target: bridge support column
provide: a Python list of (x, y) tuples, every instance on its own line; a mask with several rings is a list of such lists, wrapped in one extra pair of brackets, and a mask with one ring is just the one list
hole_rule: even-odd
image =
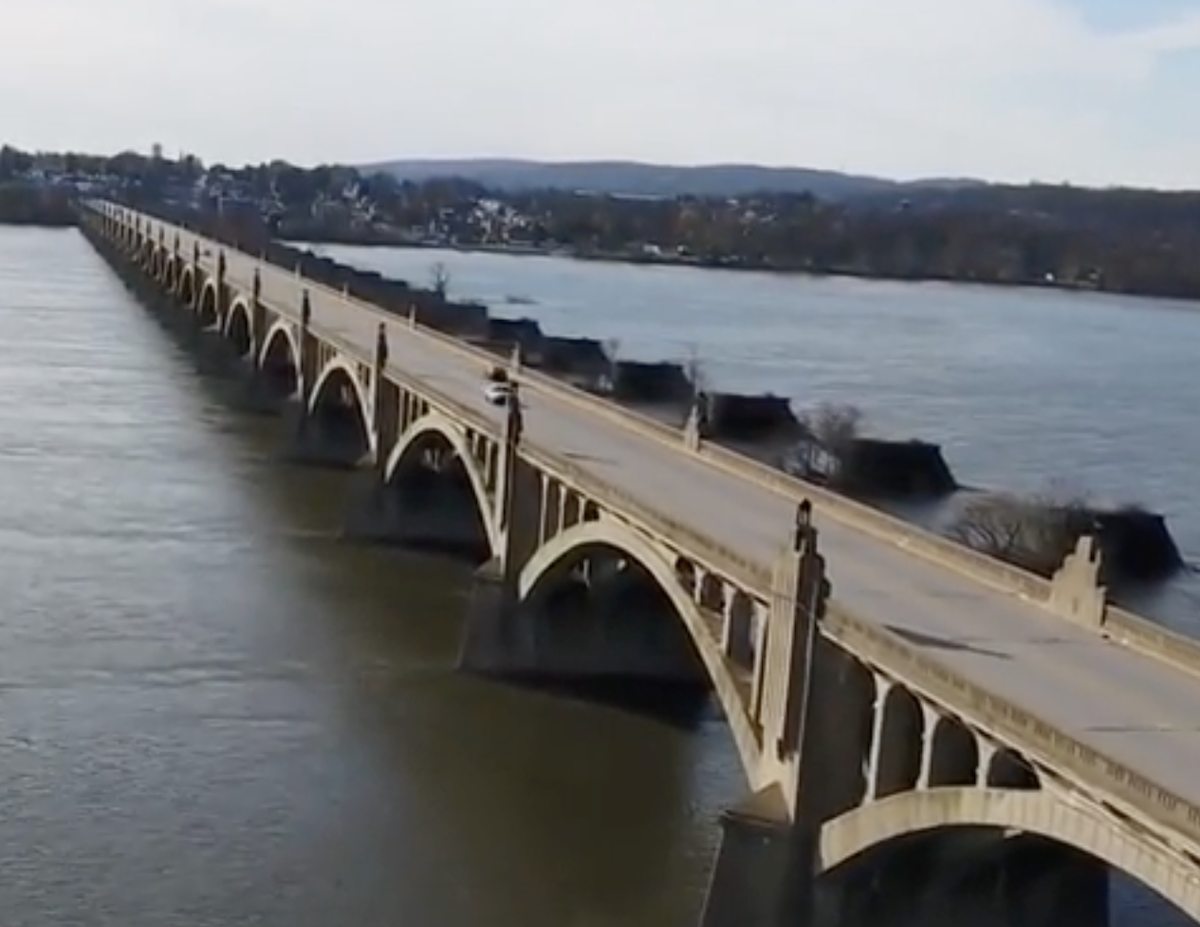
[[(227, 269), (225, 252), (219, 253), (215, 278), (215, 304), (216, 322), (199, 328), (198, 337), (200, 357), (207, 369), (222, 376), (241, 379), (254, 368), (247, 372), (245, 359), (239, 356), (232, 341), (227, 337), (228, 333), (231, 293), (226, 283)], [(194, 314), (199, 326), (204, 325), (198, 311)]]
[[(713, 869), (701, 922), (702, 927), (811, 927), (806, 911), (808, 898), (789, 896), (787, 887), (795, 861), (793, 828), (781, 790), (774, 788), (757, 794), (741, 806), (729, 810), (721, 817), (722, 839)], [(790, 907), (797, 899), (800, 905), (797, 911)], [(801, 876), (806, 888), (812, 879)]]
[(501, 446), (495, 503), (495, 516), (499, 525), (500, 547), (491, 560), (478, 569), (474, 578), (467, 620), (458, 660), (459, 668), (483, 673), (504, 674), (515, 664), (524, 663), (533, 650), (528, 624), (520, 621), (518, 615), (520, 565), (536, 545), (540, 514), (538, 507), (541, 495), (537, 475), (523, 465), (518, 452), (523, 432), (523, 417), (519, 388), (514, 384), (507, 408), (508, 412)]
[(388, 457), (388, 449), (394, 446), (399, 436), (400, 428), (399, 390), (385, 378), (390, 353), (386, 325), (382, 321), (378, 326), (371, 375), (371, 406), (369, 411), (372, 431), (371, 443), (375, 451), (375, 462), (381, 485), (386, 475), (385, 471)]
[(247, 355), (238, 361), (245, 385), (243, 394), (245, 407), (251, 412), (265, 414), (279, 413), (282, 404), (279, 393), (270, 389), (267, 377), (263, 369), (265, 345), (270, 325), (267, 307), (261, 302), (261, 276), (257, 267), (253, 275), (249, 305), (250, 347)]
[(304, 448), (308, 435), (309, 413), (313, 389), (318, 375), (317, 346), (310, 329), (311, 323), (311, 304), (308, 289), (304, 288), (301, 295), (300, 322), (298, 334), (298, 342), (297, 401), (289, 411), (295, 418), (292, 429), (294, 444), (298, 452)]
[[(405, 428), (405, 396), (401, 388), (385, 379), (389, 353), (386, 324), (380, 322), (377, 332), (370, 387), (371, 444), (375, 450), (373, 469), (362, 474), (363, 485), (346, 526), (346, 534), (358, 540), (468, 556), (477, 562), (490, 556), (491, 551), (481, 550), (478, 512), (471, 485), (464, 471), (462, 475), (465, 485), (448, 485), (445, 472), (432, 484), (404, 473), (389, 474), (389, 449), (394, 448)], [(438, 466), (422, 471), (427, 475)]]
[(799, 504), (793, 540), (777, 561), (773, 576), (771, 606), (754, 688), (759, 694), (758, 716), (763, 732), (763, 758), (758, 780), (769, 784), (744, 808), (736, 809), (723, 817), (723, 836), (702, 918), (702, 927), (811, 927), (815, 916), (816, 858), (821, 823), (861, 801), (865, 795), (863, 771), (868, 759), (871, 726), (869, 712), (875, 695), (856, 692), (849, 674), (819, 630), (830, 589), (811, 516), (811, 504), (806, 501)]

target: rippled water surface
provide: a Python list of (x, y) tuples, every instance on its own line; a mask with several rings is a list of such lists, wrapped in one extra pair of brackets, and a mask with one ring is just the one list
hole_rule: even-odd
[[(218, 384), (130, 296), (75, 233), (0, 229), (0, 749), (6, 781), (0, 792), (0, 920), (15, 927), (205, 925), (493, 927), (654, 927), (693, 924), (717, 834), (714, 815), (743, 788), (730, 740), (715, 715), (690, 732), (618, 711), (473, 680), (452, 672), (467, 570), (443, 561), (347, 546), (336, 539), (347, 507), (344, 477), (282, 465), (279, 426), (231, 411)], [(1104, 362), (1099, 332), (1073, 347), (1010, 333), (1043, 317), (1014, 295), (990, 296), (961, 331), (923, 314), (950, 315), (953, 290), (918, 288), (894, 332), (862, 321), (848, 330), (876, 366), (853, 376), (827, 316), (841, 310), (808, 296), (777, 306), (768, 293), (785, 282), (667, 275), (619, 268), (519, 262), (498, 278), (472, 278), (469, 262), (454, 266), (456, 284), (486, 293), (535, 296), (558, 328), (611, 333), (617, 318), (668, 332), (684, 311), (689, 329), (647, 344), (643, 354), (724, 333), (729, 345), (713, 368), (749, 386), (796, 364), (815, 395), (836, 394), (836, 383), (882, 399), (865, 404), (889, 427), (938, 432), (951, 446), (954, 463), (980, 477), (1004, 476), (1004, 461), (1053, 460), (1044, 445), (1122, 450), (1124, 463), (1073, 463), (1091, 474), (1123, 474), (1183, 526), (1193, 486), (1175, 486), (1170, 464), (1151, 470), (1142, 443), (1175, 432), (1179, 454), (1195, 440), (1180, 396), (1150, 403), (1200, 325), (1183, 310), (1128, 311), (1127, 341), (1160, 325), (1161, 358)], [(1013, 351), (1040, 352), (1078, 391), (1052, 395)], [(1122, 887), (1119, 923), (1164, 927), (1175, 922)], [(929, 341), (965, 345), (940, 371), (915, 359), (887, 362), (889, 341), (902, 358)], [(1001, 416), (990, 426), (954, 412), (1001, 385)], [(1009, 457), (969, 456), (973, 433), (1009, 435)], [(825, 333), (783, 337), (797, 308), (825, 319)], [(875, 291), (854, 283), (839, 299), (866, 317)], [(1055, 411), (1073, 406), (1083, 417), (1066, 433)], [(579, 291), (579, 272), (589, 275), (592, 296)], [(992, 330), (990, 348), (971, 339)]]
[(689, 924), (695, 915), (716, 835), (712, 816), (742, 785), (723, 725), (715, 716), (695, 734), (616, 711), (470, 680), (452, 672), (467, 571), (453, 564), (345, 546), (335, 539), (345, 513), (343, 478), (284, 466), (274, 459), (281, 440), (262, 419), (233, 415), (181, 350), (76, 234), (0, 229), (0, 695), (0, 749), (6, 781), (0, 792), (0, 921), (18, 927), (266, 924), (323, 927), (333, 924), (526, 927)]

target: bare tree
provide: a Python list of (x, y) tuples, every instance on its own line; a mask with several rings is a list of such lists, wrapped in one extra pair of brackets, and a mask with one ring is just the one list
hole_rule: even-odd
[(602, 345), (602, 350), (608, 362), (607, 381), (607, 389), (611, 391), (615, 388), (617, 377), (617, 368), (621, 342), (618, 338), (612, 337), (605, 340)]
[(441, 300), (446, 298), (448, 293), (451, 277), (449, 270), (444, 262), (438, 261), (433, 264), (430, 269), (431, 288)]
[(688, 353), (683, 365), (685, 376), (691, 385), (693, 398), (697, 397), (707, 389), (708, 379), (703, 361), (700, 357), (697, 347), (693, 344), (689, 346)]
[(1055, 480), (1045, 491), (1024, 497), (1008, 494), (992, 494), (975, 496), (964, 504), (947, 531), (949, 536), (976, 550), (1044, 575), (1049, 575), (1060, 566), (1064, 558), (1075, 546), (1080, 536), (1094, 530), (1096, 525), (1095, 513), (1087, 493)]
[(798, 417), (801, 428), (806, 436), (801, 445), (802, 469), (823, 474), (832, 480), (837, 478), (860, 433), (863, 414), (858, 407), (848, 404), (823, 403)]

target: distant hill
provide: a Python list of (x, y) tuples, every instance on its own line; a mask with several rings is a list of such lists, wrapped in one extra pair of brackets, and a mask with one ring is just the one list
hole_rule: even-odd
[(493, 189), (511, 191), (547, 188), (647, 197), (688, 195), (709, 196), (734, 196), (757, 192), (797, 193), (808, 192), (826, 199), (844, 199), (863, 195), (896, 193), (934, 189), (944, 190), (979, 185), (979, 180), (933, 179), (904, 183), (882, 178), (803, 168), (726, 164), (687, 167), (620, 161), (543, 162), (513, 159), (436, 159), (432, 160), (398, 160), (362, 166), (362, 170), (388, 172), (402, 180), (417, 182), (453, 176), (471, 180)]

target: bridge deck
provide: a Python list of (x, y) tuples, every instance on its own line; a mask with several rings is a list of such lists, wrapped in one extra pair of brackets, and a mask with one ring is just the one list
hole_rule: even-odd
[[(1103, 638), (1028, 602), (817, 514), (835, 599), (861, 618), (879, 622), (933, 659), (1188, 800), (1200, 802), (1200, 678)], [(527, 435), (535, 443), (573, 459), (579, 466), (664, 515), (767, 567), (790, 535), (794, 505), (780, 493), (725, 471), (541, 392), (523, 394)], [(483, 400), (479, 365), (451, 351), (435, 352), (401, 321), (387, 325), (392, 367), (424, 381), (453, 400), (498, 423), (502, 413)], [(369, 358), (380, 317), (352, 310), (328, 291), (311, 290), (312, 326), (360, 346)], [(263, 268), (262, 299), (295, 315), (302, 282), (285, 272)], [(227, 280), (248, 289), (256, 261), (233, 254), (227, 268)], [(191, 236), (183, 238), (182, 251), (191, 252)]]

